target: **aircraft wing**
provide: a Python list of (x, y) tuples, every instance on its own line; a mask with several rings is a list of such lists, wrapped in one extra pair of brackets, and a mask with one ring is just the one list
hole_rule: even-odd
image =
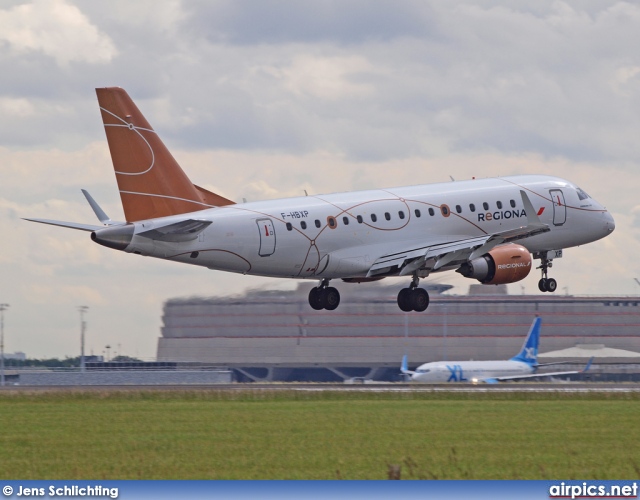
[(380, 275), (409, 275), (420, 269), (427, 269), (431, 271), (436, 271), (446, 266), (477, 258), (499, 245), (530, 237), (550, 231), (550, 227), (540, 221), (525, 191), (521, 190), (521, 195), (527, 216), (527, 224), (519, 227), (495, 233), (471, 238), (459, 239), (453, 237), (448, 241), (405, 249), (386, 254), (378, 258), (369, 269), (367, 277), (374, 277)]

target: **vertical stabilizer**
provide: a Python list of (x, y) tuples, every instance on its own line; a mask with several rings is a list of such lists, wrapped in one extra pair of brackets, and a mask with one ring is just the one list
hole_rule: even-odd
[(192, 212), (208, 208), (233, 204), (233, 202), (193, 184), (189, 179), (142, 114), (125, 91), (119, 87), (96, 89), (99, 104), (126, 219), (128, 222)]
[(526, 363), (530, 365), (537, 365), (537, 361), (541, 323), (541, 317), (536, 317), (533, 322), (520, 352), (514, 357), (510, 359), (513, 361), (518, 361)]

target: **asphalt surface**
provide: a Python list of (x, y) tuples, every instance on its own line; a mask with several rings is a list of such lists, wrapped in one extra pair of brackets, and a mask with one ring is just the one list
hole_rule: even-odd
[(326, 383), (245, 383), (195, 385), (129, 385), (89, 386), (24, 386), (8, 385), (0, 388), (0, 392), (9, 393), (58, 392), (72, 392), (111, 391), (116, 392), (139, 391), (250, 391), (300, 391), (311, 392), (332, 391), (355, 392), (445, 392), (453, 393), (460, 392), (518, 392), (525, 393), (529, 392), (580, 393), (625, 393), (640, 392), (640, 384), (628, 383), (546, 383), (462, 384), (424, 384), (390, 383), (338, 384)]

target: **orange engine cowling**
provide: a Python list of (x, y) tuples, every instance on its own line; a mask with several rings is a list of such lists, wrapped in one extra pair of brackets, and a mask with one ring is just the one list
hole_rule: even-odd
[(476, 279), (484, 284), (503, 284), (516, 282), (525, 278), (529, 273), (532, 267), (532, 259), (528, 250), (524, 246), (513, 244), (509, 244), (497, 247), (480, 257), (467, 262), (460, 267), (457, 271), (466, 277)]

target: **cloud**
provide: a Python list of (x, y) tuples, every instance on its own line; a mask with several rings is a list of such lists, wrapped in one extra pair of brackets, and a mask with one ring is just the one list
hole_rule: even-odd
[(34, 52), (41, 52), (54, 59), (59, 65), (64, 66), (72, 62), (81, 62), (95, 64), (109, 63), (118, 53), (111, 39), (92, 25), (79, 8), (62, 0), (35, 0), (31, 3), (24, 3), (5, 10), (0, 10), (0, 41), (8, 44), (10, 51), (19, 54)]

